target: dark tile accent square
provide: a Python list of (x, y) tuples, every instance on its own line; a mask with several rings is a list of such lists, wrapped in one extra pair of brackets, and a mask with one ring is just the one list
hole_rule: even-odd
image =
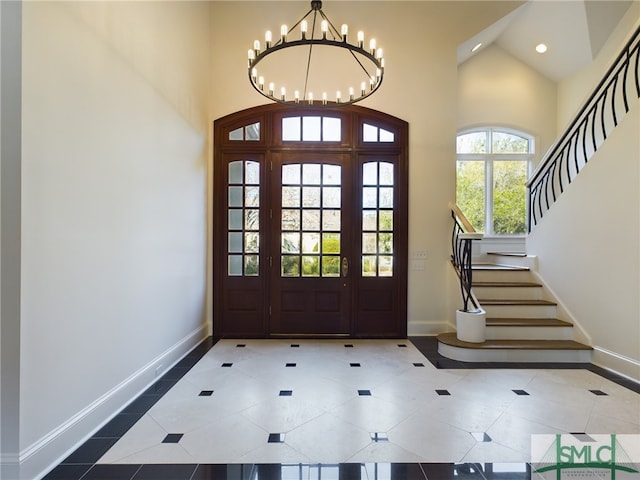
[(361, 367), (361, 364), (359, 363), (350, 363), (350, 367)]
[(281, 433), (270, 433), (268, 437), (268, 443), (284, 443), (285, 434)]
[(407, 345), (405, 344), (398, 344), (397, 346), (400, 348), (407, 348)]
[(370, 396), (372, 395), (370, 390), (358, 390), (358, 395), (361, 396)]
[(354, 345), (352, 344), (345, 344), (344, 347), (347, 348), (354, 348)]
[(94, 464), (72, 464), (70, 465), (59, 465), (46, 475), (42, 480), (80, 480), (93, 465)]
[(237, 343), (236, 348), (245, 348), (246, 346), (246, 344), (238, 344)]
[(293, 391), (291, 390), (280, 390), (279, 395), (280, 396), (292, 396)]
[(598, 396), (608, 396), (608, 394), (600, 390), (590, 390), (590, 392)]
[(471, 432), (471, 434), (477, 442), (491, 442), (492, 438), (485, 432)]
[(589, 435), (583, 432), (571, 432), (571, 436), (572, 435), (577, 439), (582, 442), (595, 442), (596, 440)]
[(424, 363), (413, 363), (413, 366), (416, 367), (423, 367), (425, 366)]
[(295, 367), (298, 365), (295, 363), (286, 363), (286, 365), (284, 366), (291, 368)]
[(370, 432), (370, 437), (372, 441), (376, 443), (379, 442), (388, 442), (389, 440), (387, 433), (381, 432)]
[(291, 344), (290, 347), (293, 348), (300, 348), (300, 345), (298, 344)]
[(144, 464), (131, 480), (189, 480), (192, 478), (198, 464)]
[(62, 464), (93, 464), (99, 460), (118, 440), (117, 438), (90, 438), (63, 461)]
[(527, 396), (530, 394), (524, 390), (516, 389), (514, 389), (513, 392), (518, 395), (523, 396)]
[(163, 439), (162, 443), (178, 443), (184, 435), (181, 433), (170, 433)]
[(214, 392), (213, 390), (202, 390), (199, 394), (199, 396), (212, 396)]
[(139, 464), (96, 464), (90, 469), (82, 479), (85, 480), (130, 480), (142, 466)]
[(436, 392), (438, 395), (443, 396), (448, 396), (452, 394), (447, 390), (443, 389), (442, 389), (437, 389)]
[(224, 363), (220, 366), (226, 368), (232, 367), (233, 363)]

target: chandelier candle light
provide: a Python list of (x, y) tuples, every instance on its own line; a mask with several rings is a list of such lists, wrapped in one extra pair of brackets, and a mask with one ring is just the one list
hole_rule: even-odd
[[(349, 43), (349, 26), (343, 23), (339, 31), (322, 11), (322, 1), (313, 0), (309, 11), (290, 29), (285, 25), (281, 25), (279, 39), (274, 43), (272, 31), (265, 32), (263, 49), (259, 40), (255, 40), (252, 48), (248, 50), (248, 70), (250, 83), (259, 93), (275, 102), (291, 105), (335, 106), (353, 104), (369, 96), (379, 88), (382, 82), (384, 71), (383, 49), (378, 47), (375, 39), (371, 37), (366, 50), (364, 33), (360, 30), (356, 36), (356, 43)], [(337, 60), (339, 52), (346, 52), (351, 62), (356, 68), (348, 71), (358, 72), (358, 78), (346, 80), (342, 88), (329, 93), (325, 88), (316, 98), (310, 90), (310, 72), (316, 75), (331, 75), (333, 71), (344, 75), (348, 69), (342, 68)], [(258, 64), (268, 58), (271, 63), (279, 56), (283, 63), (273, 71), (290, 74), (293, 70), (291, 56), (285, 56), (286, 50), (294, 47), (306, 47), (304, 78), (293, 80), (294, 75), (287, 75), (280, 86), (270, 79), (265, 82), (265, 76), (261, 74), (261, 68)], [(327, 50), (329, 46), (337, 62), (327, 59), (317, 71), (312, 69), (312, 54), (319, 53), (319, 49)], [(297, 81), (301, 83), (293, 89), (288, 89), (288, 81)], [(292, 39), (294, 31), (299, 31), (298, 39)], [(316, 28), (320, 19), (320, 29)]]

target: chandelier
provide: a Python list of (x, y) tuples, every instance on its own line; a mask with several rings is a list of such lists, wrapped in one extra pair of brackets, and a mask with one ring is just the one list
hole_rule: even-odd
[(279, 38), (274, 42), (271, 30), (265, 33), (263, 49), (258, 39), (254, 41), (253, 48), (248, 50), (248, 72), (251, 86), (262, 95), (275, 102), (291, 105), (335, 106), (353, 104), (369, 96), (379, 88), (383, 80), (384, 68), (383, 49), (378, 47), (374, 38), (370, 38), (366, 50), (364, 32), (358, 31), (355, 43), (350, 42), (348, 25), (342, 24), (339, 31), (322, 10), (322, 1), (312, 0), (310, 10), (290, 28), (285, 25), (281, 25)]

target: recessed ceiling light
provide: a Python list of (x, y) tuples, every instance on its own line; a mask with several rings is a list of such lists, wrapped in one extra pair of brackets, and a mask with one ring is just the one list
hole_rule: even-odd
[(547, 50), (547, 45), (543, 43), (539, 43), (535, 48), (537, 52), (541, 54), (546, 52)]
[(471, 50), (472, 53), (474, 53), (483, 45), (481, 41), (480, 43), (476, 44)]

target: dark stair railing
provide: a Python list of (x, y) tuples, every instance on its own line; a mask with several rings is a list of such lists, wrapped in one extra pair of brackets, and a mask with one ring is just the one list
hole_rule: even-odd
[(540, 165), (527, 183), (529, 208), (528, 215), (528, 232), (539, 223), (545, 213), (564, 191), (618, 124), (623, 116), (630, 110), (630, 102), (640, 98), (640, 28), (638, 28), (623, 49), (568, 128), (565, 132), (544, 157)]
[(483, 239), (483, 234), (476, 232), (474, 228), (457, 205), (453, 203), (449, 203), (453, 220), (452, 243), (452, 252), (451, 259), (454, 267), (459, 277), (463, 304), (463, 311), (470, 311), (469, 304), (471, 303), (476, 310), (480, 307), (472, 294), (472, 241)]

